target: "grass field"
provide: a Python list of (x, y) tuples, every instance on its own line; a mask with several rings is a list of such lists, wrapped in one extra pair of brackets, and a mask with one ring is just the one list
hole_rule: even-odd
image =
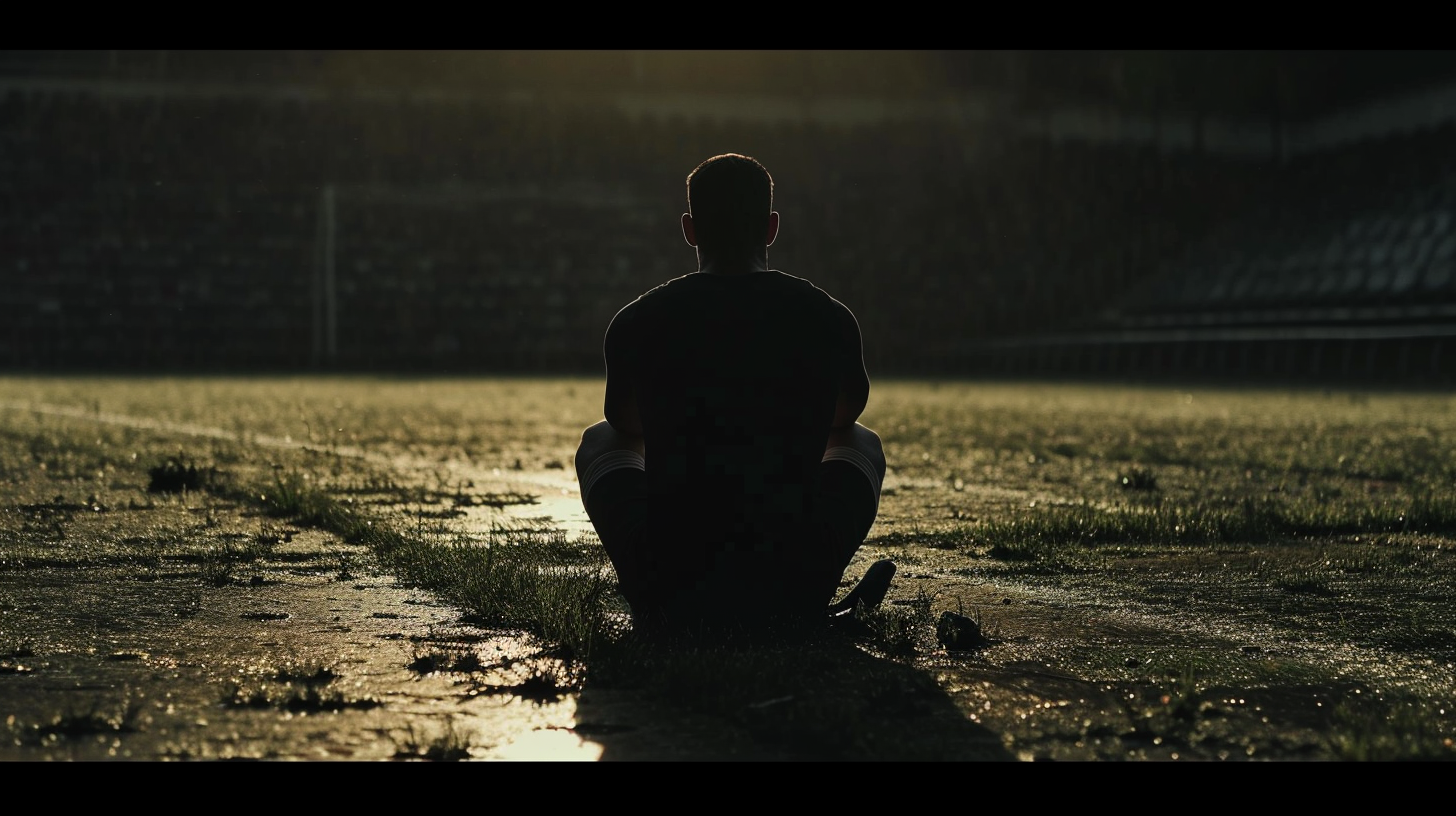
[[(64, 653), (66, 635), (36, 631), (44, 612), (28, 587), (110, 567), (127, 587), (180, 563), (169, 578), (225, 593), (266, 581), (287, 537), (324, 536), (318, 569), (342, 576), (366, 560), (405, 586), (422, 590), (481, 629), (531, 640), (540, 661), (513, 687), (576, 700), (575, 735), (627, 756), (627, 737), (582, 725), (592, 689), (628, 690), (648, 708), (742, 740), (752, 756), (847, 759), (1453, 759), (1456, 724), (1456, 397), (1449, 394), (907, 381), (877, 381), (863, 422), (882, 433), (890, 466), (878, 521), (846, 579), (880, 556), (901, 566), (886, 607), (862, 620), (850, 648), (821, 653), (645, 654), (626, 631), (612, 576), (581, 515), (570, 464), (580, 430), (601, 416), (601, 382), (590, 379), (191, 378), (4, 378), (0, 383), (0, 686), (13, 757), (88, 755), (60, 750), (82, 739), (56, 723), (90, 722), (80, 733), (141, 742), (131, 718), (48, 714), (36, 691), (47, 652)], [(470, 758), (492, 739), (446, 731), (442, 737), (396, 739), (393, 757)], [(415, 659), (467, 678), (504, 665), (459, 645), (417, 648)], [(315, 682), (292, 696), (238, 691), (265, 713), (321, 703)], [(975, 622), (978, 638), (956, 641), (944, 628), (947, 612)], [(345, 670), (320, 657), (331, 680)]]

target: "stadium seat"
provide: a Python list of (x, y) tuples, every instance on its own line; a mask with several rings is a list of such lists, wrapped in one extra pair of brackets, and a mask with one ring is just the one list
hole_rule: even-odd
[(1389, 287), (1392, 293), (1399, 295), (1409, 291), (1420, 277), (1419, 260), (1419, 250), (1416, 239), (1408, 236), (1397, 240), (1389, 262), (1391, 271)]
[(1438, 239), (1447, 235), (1452, 230), (1452, 212), (1443, 208), (1439, 208), (1433, 210), (1430, 216), (1432, 236)]
[(1453, 269), (1456, 265), (1456, 234), (1447, 233), (1436, 245), (1426, 266), (1422, 282), (1422, 288), (1427, 291), (1443, 291), (1452, 285)]
[[(1200, 275), (1191, 281), (1198, 284), (1201, 291), (1201, 300), (1209, 306), (1219, 308), (1229, 300), (1233, 281), (1230, 275), (1213, 268), (1205, 268)], [(1198, 296), (1195, 292), (1193, 305), (1197, 305)]]
[(1382, 296), (1390, 290), (1393, 275), (1391, 267), (1388, 262), (1378, 264), (1373, 262), (1368, 267), (1361, 294), (1368, 296)]

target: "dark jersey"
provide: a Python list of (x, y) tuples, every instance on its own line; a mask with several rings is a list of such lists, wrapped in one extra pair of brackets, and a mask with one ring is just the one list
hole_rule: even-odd
[(772, 270), (742, 275), (688, 274), (656, 287), (620, 310), (607, 330), (605, 350), (609, 388), (635, 396), (644, 438), (646, 471), (654, 492), (674, 514), (695, 521), (683, 536), (741, 542), (779, 541), (807, 534), (821, 462), (841, 390), (865, 379), (858, 322), (846, 306), (804, 279)]

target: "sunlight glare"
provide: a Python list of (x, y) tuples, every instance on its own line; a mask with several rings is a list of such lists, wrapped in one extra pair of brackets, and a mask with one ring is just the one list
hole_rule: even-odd
[(500, 749), (496, 758), (503, 761), (528, 761), (532, 762), (549, 761), (596, 761), (600, 759), (604, 750), (602, 745), (585, 739), (566, 729), (547, 728), (530, 731)]

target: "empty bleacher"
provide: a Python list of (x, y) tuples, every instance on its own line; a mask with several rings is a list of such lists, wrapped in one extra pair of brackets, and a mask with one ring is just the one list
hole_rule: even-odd
[(818, 283), (850, 305), (860, 319), (873, 374), (1320, 373), (1335, 375), (1383, 370), (1443, 374), (1455, 359), (1443, 340), (1456, 315), (1456, 143), (1449, 128), (1369, 140), (1297, 158), (1285, 164), (1145, 146), (1007, 135), (965, 122), (725, 120), (670, 112), (636, 114), (609, 106), (418, 94), (356, 94), (295, 88), (253, 93), (119, 93), (102, 84), (69, 89), (0, 91), (0, 367), (23, 370), (185, 370), (598, 371), (601, 334), (614, 312), (637, 294), (695, 267), (677, 228), (687, 170), (714, 152), (754, 153), (775, 173), (784, 226), (770, 264)]
[(1311, 154), (1272, 170), (1265, 196), (1242, 213), (1193, 242), (1130, 289), (1097, 322), (1078, 333), (1039, 337), (1022, 349), (1001, 345), (1006, 370), (1113, 371), (1134, 375), (1213, 375), (1377, 379), (1436, 384), (1450, 383), (1456, 369), (1456, 177), (1456, 127), (1448, 124)]

